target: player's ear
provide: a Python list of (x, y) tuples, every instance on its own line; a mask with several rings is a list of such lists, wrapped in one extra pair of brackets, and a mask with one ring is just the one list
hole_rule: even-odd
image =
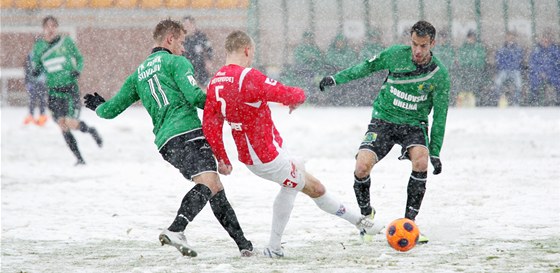
[(172, 44), (173, 40), (175, 37), (174, 38), (173, 34), (168, 34), (165, 39), (167, 44)]
[(250, 47), (245, 47), (244, 49), (244, 53), (247, 58), (249, 55), (249, 53)]

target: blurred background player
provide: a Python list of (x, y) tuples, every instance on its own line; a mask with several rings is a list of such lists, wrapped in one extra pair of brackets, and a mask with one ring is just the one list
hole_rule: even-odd
[(302, 163), (295, 160), (282, 148), (283, 141), (273, 122), (268, 102), (276, 102), (288, 106), (291, 112), (305, 101), (305, 93), (301, 88), (285, 86), (279, 82), (269, 78), (257, 70), (250, 67), (254, 58), (255, 44), (251, 37), (243, 31), (234, 31), (227, 36), (225, 43), (226, 63), (211, 80), (208, 89), (203, 119), (204, 133), (218, 160), (218, 169), (221, 174), (229, 175), (233, 170), (223, 143), (223, 122), (228, 120), (238, 152), (239, 159), (254, 174), (264, 179), (278, 183), (282, 187), (274, 202), (271, 236), (268, 247), (263, 250), (264, 255), (273, 258), (279, 258), (285, 256), (281, 246), (282, 235), (290, 217), (296, 195), (300, 191), (307, 195), (324, 211), (342, 218), (354, 225), (362, 232), (374, 234), (381, 230), (382, 225), (376, 225), (358, 213), (346, 207), (329, 193), (317, 178), (306, 172)]
[(206, 34), (197, 28), (195, 18), (191, 16), (186, 16), (182, 19), (187, 33), (184, 43), (185, 52), (182, 54), (191, 62), (194, 67), (194, 76), (198, 83), (205, 87), (207, 84), (210, 76), (209, 69), (213, 55), (213, 48)]
[[(442, 171), (442, 165), (439, 157), (444, 136), (449, 99), (450, 82), (447, 70), (436, 57), (432, 55), (431, 50), (435, 45), (436, 29), (427, 21), (418, 21), (410, 31), (410, 45), (395, 45), (384, 50), (377, 56), (354, 66), (322, 79), (319, 86), (322, 91), (328, 86), (345, 83), (364, 77), (381, 70), (388, 70), (389, 74), (373, 104), (372, 118), (357, 154), (354, 175), (354, 191), (362, 214), (373, 220), (375, 213), (370, 201), (371, 172), (373, 167), (386, 156), (395, 144), (402, 146), (402, 156), (398, 159), (408, 159), (413, 163), (407, 189), (407, 203), (405, 209), (405, 217), (414, 221), (419, 211), (426, 189), (428, 158), (432, 162), (436, 176)], [(429, 123), (428, 116), (433, 109), (433, 121), (430, 138), (428, 136)], [(421, 242), (427, 242), (427, 238), (421, 235)]]
[[(45, 84), (46, 78), (45, 74), (41, 72), (37, 75), (34, 75), (33, 70), (34, 70), (33, 66), (32, 61), (33, 52), (30, 52), (26, 57), (24, 64), (24, 72), (25, 86), (27, 91), (29, 95), (29, 115), (25, 118), (24, 123), (26, 125), (32, 123), (34, 123), (40, 126), (43, 126), (47, 120), (47, 116), (45, 112), (46, 104), (46, 100), (47, 88)], [(39, 109), (39, 116), (35, 119), (34, 111), (37, 106)]]
[(184, 52), (185, 28), (180, 22), (167, 19), (159, 22), (153, 31), (153, 38), (156, 44), (151, 53), (126, 80), (117, 94), (107, 102), (98, 93), (85, 95), (86, 107), (95, 111), (100, 118), (113, 119), (136, 102), (140, 100), (150, 115), (154, 127), (155, 143), (162, 157), (181, 172), (186, 179), (192, 181), (196, 184), (184, 197), (173, 223), (159, 235), (162, 245), (166, 244), (176, 247), (184, 256), (196, 256), (197, 254), (188, 243), (184, 231), (204, 207), (208, 201), (216, 218), (236, 243), (242, 256), (246, 257), (254, 255), (252, 243), (246, 239), (237, 219), (236, 215), (227, 198), (223, 186), (217, 173), (216, 161), (202, 131), (201, 122), (197, 114), (197, 107), (203, 109), (206, 97), (194, 78), (193, 66), (187, 59), (181, 56)]
[(33, 64), (34, 68), (33, 75), (37, 76), (44, 72), (46, 76), (46, 84), (48, 88), (48, 106), (52, 113), (53, 118), (60, 128), (66, 143), (77, 159), (76, 165), (84, 165), (85, 162), (79, 150), (76, 140), (70, 130), (79, 129), (81, 132), (88, 133), (93, 137), (99, 147), (102, 147), (102, 139), (95, 128), (89, 126), (84, 122), (79, 119), (81, 107), (80, 95), (78, 85), (78, 79), (83, 67), (83, 57), (72, 39), (68, 36), (58, 35), (58, 22), (56, 18), (52, 16), (48, 16), (44, 18), (42, 23), (44, 36), (36, 41), (33, 48)]
[(521, 72), (524, 60), (525, 53), (523, 48), (517, 43), (517, 34), (509, 30), (506, 34), (506, 38), (502, 47), (497, 51), (495, 55), (497, 74), (494, 84), (494, 89), (493, 104), (497, 105), (502, 94), (502, 87), (508, 78), (512, 80), (515, 86), (514, 93), (509, 99), (510, 105), (519, 106), (522, 94), (522, 81)]

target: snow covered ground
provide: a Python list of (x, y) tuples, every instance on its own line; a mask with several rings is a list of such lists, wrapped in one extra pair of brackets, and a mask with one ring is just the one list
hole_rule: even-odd
[[(183, 196), (193, 185), (161, 158), (152, 142), (151, 124), (143, 108), (131, 108), (114, 120), (101, 120), (85, 107), (81, 116), (87, 123), (96, 127), (105, 139), (105, 146), (100, 150), (89, 135), (75, 133), (87, 166), (73, 167), (75, 160), (54, 123), (50, 120), (44, 128), (22, 125), (26, 109), (3, 107), (1, 111), (1, 272), (560, 272), (560, 108), (451, 109), (442, 153), (443, 173), (437, 176), (429, 175), (428, 188), (417, 222), (421, 229), (432, 241), (403, 254), (392, 250), (380, 234), (373, 242), (362, 244), (354, 227), (343, 220), (323, 212), (305, 195), (298, 196), (291, 220), (284, 235), (286, 258), (274, 261), (263, 257), (241, 258), (233, 242), (214, 218), (208, 205), (186, 230), (189, 241), (200, 252), (197, 258), (184, 258), (171, 246), (160, 247), (157, 237), (161, 230), (170, 224)], [(287, 108), (273, 106), (277, 125), (290, 150), (306, 159), (307, 169), (324, 183), (327, 189), (353, 208), (357, 208), (352, 189), (354, 154), (369, 121), (370, 108), (324, 108), (302, 107), (289, 116)], [(222, 177), (229, 197), (248, 238), (261, 249), (268, 241), (272, 203), (279, 186), (252, 176), (245, 167), (235, 161), (233, 175)], [(372, 199), (380, 219), (386, 223), (403, 216), (410, 163), (396, 160), (400, 149), (396, 148), (375, 168), (372, 177)], [(232, 142), (228, 137), (231, 158), (235, 159)]]

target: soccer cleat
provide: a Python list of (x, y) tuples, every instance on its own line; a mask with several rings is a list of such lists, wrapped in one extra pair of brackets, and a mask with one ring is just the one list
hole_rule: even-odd
[(258, 256), (258, 251), (257, 251), (254, 249), (251, 250), (247, 249), (243, 249), (239, 251), (241, 252), (240, 253), (241, 257), (253, 257)]
[(24, 125), (26, 125), (30, 123), (34, 123), (35, 122), (33, 117), (32, 115), (28, 115), (24, 120)]
[(86, 162), (82, 159), (78, 159), (76, 163), (75, 162), (74, 166), (81, 166), (86, 165)]
[(429, 238), (423, 234), (421, 233), (420, 233), (417, 244), (427, 244), (429, 242)]
[[(367, 234), (365, 230), (360, 230), (360, 238), (361, 238), (363, 242), (369, 242), (373, 241), (373, 235), (369, 234)], [(375, 215), (375, 211), (373, 208), (372, 213), (364, 217), (367, 219), (368, 219), (373, 222), (374, 220)]]
[(279, 249), (273, 249), (269, 247), (267, 247), (263, 250), (263, 254), (265, 257), (274, 258), (283, 258), (284, 256), (283, 250), (281, 248)]
[(159, 239), (162, 245), (162, 246), (166, 244), (176, 247), (183, 256), (196, 257), (198, 253), (189, 245), (188, 245), (186, 237), (183, 232), (173, 232), (166, 229), (159, 235)]
[(379, 234), (384, 227), (384, 225), (379, 223), (379, 222), (369, 218), (368, 216), (362, 216), (356, 226), (360, 231), (360, 234), (371, 235)]
[(40, 115), (36, 121), (35, 120), (36, 125), (41, 126), (42, 126), (46, 123), (47, 119), (47, 116), (45, 115)]
[(92, 136), (96, 142), (99, 147), (102, 147), (103, 141), (102, 139), (95, 128), (91, 127), (89, 128), (89, 132)]

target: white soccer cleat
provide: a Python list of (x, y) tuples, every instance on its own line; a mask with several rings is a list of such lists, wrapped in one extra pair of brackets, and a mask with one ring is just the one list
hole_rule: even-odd
[(176, 247), (182, 254), (183, 256), (196, 257), (198, 253), (189, 245), (188, 245), (186, 237), (183, 232), (173, 232), (166, 229), (159, 235), (159, 239), (162, 245), (162, 246), (166, 244)]
[(284, 256), (283, 250), (281, 249), (273, 249), (269, 247), (267, 247), (263, 250), (263, 254), (265, 257), (274, 258), (283, 258)]
[(259, 252), (255, 249), (250, 250), (246, 249), (241, 249), (240, 252), (241, 257), (252, 257), (259, 256)]
[(366, 235), (375, 235), (381, 233), (381, 231), (384, 227), (385, 226), (374, 219), (370, 218), (372, 216), (362, 216), (358, 223), (357, 222), (356, 227), (360, 230), (360, 234), (365, 236)]

